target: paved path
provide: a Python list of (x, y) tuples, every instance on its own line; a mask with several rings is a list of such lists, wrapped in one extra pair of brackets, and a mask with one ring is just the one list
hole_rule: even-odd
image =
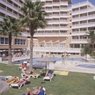
[[(56, 63), (57, 64), (49, 65), (49, 68), (54, 68), (55, 70), (66, 70), (66, 71), (71, 71), (72, 72), (92, 73), (92, 74), (95, 74), (95, 63), (91, 63), (91, 64), (90, 63), (88, 64), (88, 63), (77, 63), (77, 64), (72, 64), (72, 63), (65, 63), (65, 64), (64, 63)], [(81, 66), (82, 65), (82, 66)], [(89, 66), (88, 65), (89, 65)], [(88, 66), (88, 67), (87, 66)], [(94, 67), (93, 66), (94, 66)]]

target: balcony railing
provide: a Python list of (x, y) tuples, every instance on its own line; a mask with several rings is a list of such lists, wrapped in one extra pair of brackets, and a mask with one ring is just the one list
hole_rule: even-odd
[(22, 14), (21, 10), (20, 12), (19, 9), (8, 2), (4, 2), (3, 0), (1, 1), (0, 2), (1, 3), (10, 8), (13, 10), (14, 10), (18, 13)]
[(89, 27), (95, 27), (95, 22), (88, 22), (90, 23), (86, 23), (74, 25), (72, 26), (73, 30), (74, 28), (78, 28)]
[(10, 16), (16, 18), (17, 20), (18, 16), (16, 15), (4, 8), (0, 7), (0, 12)]
[(79, 44), (84, 43), (82, 44), (86, 43), (87, 44), (88, 43), (87, 39), (73, 39), (72, 38), (71, 43), (75, 44), (73, 43)]
[(95, 15), (87, 15), (89, 16), (85, 16), (76, 18), (72, 18), (72, 22), (85, 20), (95, 19)]
[(34, 36), (37, 37), (44, 36), (42, 37), (47, 36), (47, 37), (50, 36), (48, 37), (52, 36), (50, 37), (55, 36), (55, 37), (58, 36), (62, 37), (60, 36), (64, 37), (63, 36), (65, 37), (70, 35), (69, 34), (62, 32), (42, 32), (44, 33), (40, 32), (42, 33), (38, 32), (37, 33), (36, 32)]
[(59, 53), (57, 52), (64, 53), (64, 52), (71, 53), (80, 53), (81, 52), (81, 48), (69, 48), (57, 46), (58, 47), (54, 47), (50, 46), (52, 47), (34, 47), (33, 51), (34, 49), (34, 53), (35, 51), (38, 52), (54, 52)]

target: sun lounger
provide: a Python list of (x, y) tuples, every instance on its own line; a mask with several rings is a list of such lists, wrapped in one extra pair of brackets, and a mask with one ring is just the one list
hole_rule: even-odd
[(54, 76), (54, 71), (53, 70), (49, 70), (46, 74), (44, 78), (43, 79), (43, 80), (47, 80), (51, 81)]
[(15, 87), (20, 89), (20, 88), (26, 84), (26, 80), (22, 80), (24, 79), (21, 80), (16, 83), (14, 83), (10, 84), (10, 87)]
[(28, 77), (25, 77), (19, 80), (18, 82), (10, 84), (10, 88), (11, 87), (19, 88), (19, 89), (26, 84), (30, 82), (30, 77), (26, 76)]

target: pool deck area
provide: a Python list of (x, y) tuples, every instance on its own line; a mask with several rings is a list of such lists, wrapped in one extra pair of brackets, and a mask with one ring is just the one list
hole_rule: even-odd
[[(95, 74), (95, 62), (92, 63), (88, 62), (84, 62), (82, 59), (81, 62), (79, 58), (79, 60), (77, 60), (77, 58), (75, 58), (72, 60), (67, 60), (69, 61), (65, 60), (61, 61), (63, 60), (59, 61), (61, 60), (57, 61), (55, 62), (57, 63), (50, 62), (50, 64), (48, 64), (48, 69), (62, 70), (66, 71), (75, 72), (88, 73), (90, 73)], [(20, 57), (11, 59), (14, 61), (26, 59), (29, 59), (29, 56), (24, 56)], [(78, 61), (75, 61), (74, 59), (75, 59)]]
[[(95, 74), (95, 67), (94, 68), (90, 67), (91, 66), (95, 66), (95, 64), (93, 63), (94, 64), (90, 63), (92, 64), (89, 63), (89, 67), (87, 67), (88, 63), (74, 63), (70, 62), (72, 63), (68, 62), (70, 63), (66, 62), (68, 63), (63, 64), (65, 63), (60, 63), (54, 64), (54, 69), (59, 70), (63, 70), (72, 72), (76, 72), (87, 73)], [(50, 66), (52, 65), (48, 65)], [(50, 68), (52, 67), (48, 67)], [(81, 66), (82, 65), (84, 66)]]

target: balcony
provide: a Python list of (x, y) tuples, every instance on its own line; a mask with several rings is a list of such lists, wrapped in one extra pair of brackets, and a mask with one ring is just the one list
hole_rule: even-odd
[(76, 12), (72, 12), (72, 15), (77, 15), (87, 13), (95, 11), (95, 8), (92, 7), (91, 9), (83, 9), (79, 10)]
[(95, 22), (91, 22), (93, 23), (90, 22), (88, 23), (87, 23), (75, 25), (72, 26), (72, 29), (79, 28), (84, 28), (91, 27), (95, 27)]
[(0, 12), (4, 14), (12, 17), (18, 19), (18, 16), (14, 14), (13, 13), (8, 11), (4, 8), (0, 7)]
[(60, 14), (60, 17), (63, 18), (68, 18), (71, 17), (67, 14)]
[(64, 52), (71, 53), (80, 53), (81, 52), (81, 48), (67, 48), (58, 46), (56, 47), (52, 46), (54, 47), (50, 46), (52, 47), (34, 47), (33, 50), (35, 52), (54, 52), (59, 53), (57, 52), (64, 53)]
[(59, 15), (51, 15), (52, 18), (59, 18), (61, 16)]
[(22, 7), (22, 4), (19, 2), (17, 1), (19, 0), (10, 0), (19, 6)]
[(89, 15), (91, 16), (86, 16), (82, 17), (78, 18), (80, 17), (76, 18), (72, 18), (72, 22), (81, 21), (86, 20), (95, 19), (95, 15)]
[(87, 39), (72, 39), (71, 42), (71, 44), (83, 44), (81, 43), (86, 44), (88, 43)]
[(65, 52), (66, 50), (66, 48), (62, 47), (58, 46), (60, 47), (56, 46), (58, 47), (50, 46), (52, 47), (34, 47), (33, 50), (37, 52), (40, 52), (38, 51), (43, 52)]
[(20, 12), (18, 8), (7, 2), (4, 2), (3, 0), (1, 1), (0, 2), (0, 3), (8, 7), (13, 10), (14, 10), (18, 13), (22, 14), (21, 10)]
[(51, 9), (45, 9), (46, 13), (50, 13), (51, 12), (52, 14), (53, 9), (52, 11), (52, 7)]
[(42, 32), (44, 33), (40, 32), (42, 33), (38, 32), (37, 33), (36, 32), (34, 36), (37, 37), (58, 37), (56, 36), (61, 37), (65, 37), (70, 36), (66, 33), (58, 32)]
[(66, 11), (64, 12), (67, 12), (70, 10), (67, 8), (60, 8), (60, 11), (62, 12)]
[(49, 4), (45, 3), (44, 7), (52, 7), (52, 3)]
[(71, 35), (74, 36), (83, 35), (87, 35), (87, 31), (75, 31), (74, 33), (73, 31)]

